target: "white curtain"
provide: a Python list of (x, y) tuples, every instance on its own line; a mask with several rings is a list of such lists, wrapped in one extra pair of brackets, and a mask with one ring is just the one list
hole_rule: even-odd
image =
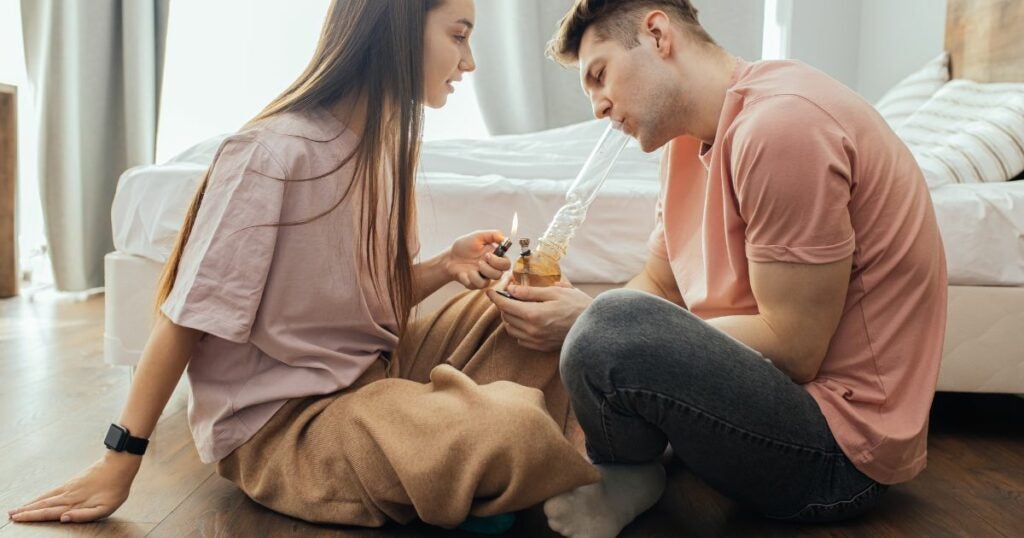
[(112, 250), (110, 208), (119, 175), (128, 167), (154, 162), (157, 116), (169, 0), (21, 0), (27, 72), (35, 97), (38, 127), (39, 177), (45, 224), (57, 289), (75, 291), (103, 286), (103, 256)]
[(477, 98), (490, 134), (516, 134), (546, 129), (583, 121), (591, 117), (591, 107), (579, 84), (578, 70), (563, 68), (545, 57), (546, 44), (556, 31), (558, 21), (572, 5), (572, 0), (483, 0), (477, 3), (477, 25), (473, 37), (477, 68), (474, 78)]
[[(577, 69), (564, 69), (545, 57), (546, 44), (556, 31), (558, 22), (573, 4), (573, 0), (482, 0), (477, 3), (477, 27), (473, 38), (478, 70), (474, 77), (478, 101), (490, 134), (515, 134), (552, 128), (582, 121), (592, 117), (591, 105), (581, 89)], [(701, 22), (721, 46), (748, 60), (760, 60), (764, 19), (764, 4), (762, 0), (694, 0)]]

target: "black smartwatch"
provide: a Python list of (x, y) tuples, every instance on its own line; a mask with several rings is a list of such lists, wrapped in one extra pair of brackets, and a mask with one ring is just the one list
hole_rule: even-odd
[(129, 430), (117, 424), (111, 424), (104, 441), (105, 446), (109, 449), (118, 452), (126, 452), (130, 454), (143, 456), (148, 444), (148, 439), (140, 438), (131, 436)]

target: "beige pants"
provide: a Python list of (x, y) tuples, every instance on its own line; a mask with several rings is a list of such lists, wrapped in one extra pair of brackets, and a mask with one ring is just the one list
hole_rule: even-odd
[(485, 516), (524, 509), (557, 494), (598, 480), (598, 473), (563, 435), (570, 417), (568, 397), (558, 375), (558, 353), (538, 353), (519, 347), (501, 325), (500, 315), (482, 292), (470, 292), (455, 298), (439, 311), (411, 324), (390, 364), (380, 360), (352, 387), (334, 394), (290, 400), (254, 437), (217, 464), (218, 473), (239, 485), (253, 500), (276, 511), (308, 521), (377, 527), (392, 519), (404, 524), (417, 517), (425, 522), (448, 528), (459, 525), (468, 515)]

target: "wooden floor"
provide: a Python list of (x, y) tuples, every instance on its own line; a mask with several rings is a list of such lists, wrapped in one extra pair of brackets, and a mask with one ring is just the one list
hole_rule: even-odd
[[(933, 410), (929, 467), (913, 482), (891, 489), (883, 507), (857, 522), (832, 526), (805, 526), (774, 523), (749, 514), (707, 488), (679, 465), (670, 465), (670, 485), (661, 503), (626, 529), (623, 536), (1024, 536), (1024, 400), (1013, 396), (941, 394)], [(77, 303), (29, 302), (23, 299), (0, 300), (0, 508), (12, 508), (71, 476), (102, 455), (101, 439), (109, 423), (116, 418), (128, 387), (128, 374), (123, 367), (109, 367), (102, 362), (103, 296)], [(128, 502), (109, 520), (88, 525), (18, 524), (0, 520), (0, 537), (65, 535), (126, 536), (375, 536), (461, 536), (420, 525), (369, 530), (315, 526), (275, 514), (248, 500), (234, 485), (215, 475), (211, 466), (200, 464), (187, 429), (184, 401), (176, 398), (165, 413)], [(524, 512), (509, 536), (552, 536), (539, 509)]]

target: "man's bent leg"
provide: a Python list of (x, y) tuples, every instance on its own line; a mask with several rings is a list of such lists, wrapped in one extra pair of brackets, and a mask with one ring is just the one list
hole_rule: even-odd
[(865, 511), (884, 488), (857, 470), (838, 447), (816, 402), (807, 392), (757, 353), (676, 305), (642, 292), (619, 290), (601, 295), (577, 323), (563, 348), (561, 370), (582, 427), (587, 435), (588, 451), (595, 463), (639, 463), (654, 460), (662, 451), (666, 439), (692, 471), (721, 492), (769, 516), (783, 518), (841, 519)]

